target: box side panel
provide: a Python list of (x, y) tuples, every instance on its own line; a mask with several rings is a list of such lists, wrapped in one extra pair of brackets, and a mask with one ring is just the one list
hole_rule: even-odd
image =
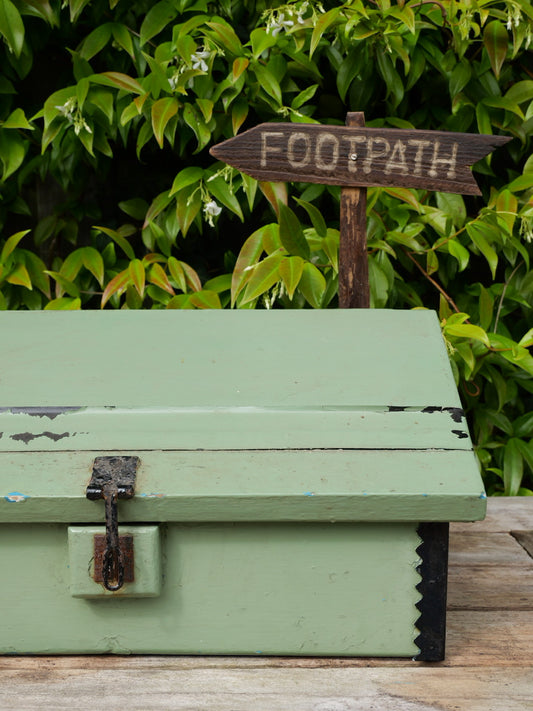
[(163, 581), (160, 598), (86, 600), (70, 596), (66, 525), (3, 525), (0, 563), (5, 579), (0, 589), (0, 604), (4, 614), (0, 644), (2, 653), (142, 653), (315, 655), (346, 656), (414, 656), (419, 651), (415, 643), (419, 581), (416, 524), (177, 524), (162, 527)]

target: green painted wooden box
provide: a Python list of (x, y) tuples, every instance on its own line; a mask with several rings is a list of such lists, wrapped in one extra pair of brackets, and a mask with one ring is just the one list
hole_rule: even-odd
[[(403, 656), (429, 660), (442, 658), (444, 651), (448, 521), (481, 519), (485, 511), (485, 495), (435, 313), (428, 311), (298, 310), (290, 311), (0, 312), (0, 604), (3, 614), (0, 635), (1, 653), (134, 653)], [(118, 503), (119, 533), (132, 536), (133, 558), (127, 581), (115, 593), (104, 588), (94, 535), (104, 533), (104, 502), (85, 497), (96, 457), (134, 456), (139, 458), (134, 498)]]

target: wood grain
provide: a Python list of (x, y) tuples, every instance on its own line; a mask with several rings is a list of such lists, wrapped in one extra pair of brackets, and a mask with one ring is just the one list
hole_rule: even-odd
[(261, 181), (294, 181), (349, 186), (399, 186), (468, 194), (481, 194), (469, 167), (511, 138), (506, 137), (447, 132), (381, 128), (360, 128), (313, 124), (277, 123), (263, 123), (210, 149), (210, 154)]
[[(340, 216), (339, 276), (339, 308), (368, 308), (370, 304), (370, 297), (366, 229), (366, 215), (367, 193), (366, 188), (343, 187), (341, 191)], [(346, 125), (350, 127), (364, 126), (365, 120), (363, 112), (352, 112), (347, 115)]]

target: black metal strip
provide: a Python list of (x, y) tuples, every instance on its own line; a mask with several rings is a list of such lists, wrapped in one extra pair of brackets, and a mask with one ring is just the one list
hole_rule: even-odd
[(442, 661), (445, 656), (447, 581), (449, 533), (449, 522), (426, 522), (420, 523), (417, 531), (423, 543), (416, 550), (422, 561), (417, 570), (422, 578), (421, 582), (416, 586), (422, 597), (416, 606), (421, 613), (416, 625), (420, 633), (414, 642), (420, 649), (420, 654), (414, 658), (418, 661), (425, 661), (429, 662)]

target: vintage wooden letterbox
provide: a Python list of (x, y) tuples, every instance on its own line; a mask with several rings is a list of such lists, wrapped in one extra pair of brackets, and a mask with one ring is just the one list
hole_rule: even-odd
[(443, 657), (448, 521), (483, 518), (485, 495), (435, 313), (428, 311), (238, 311), (4, 312), (0, 314), (0, 592), (2, 653), (137, 653), (392, 656), (437, 659)]

